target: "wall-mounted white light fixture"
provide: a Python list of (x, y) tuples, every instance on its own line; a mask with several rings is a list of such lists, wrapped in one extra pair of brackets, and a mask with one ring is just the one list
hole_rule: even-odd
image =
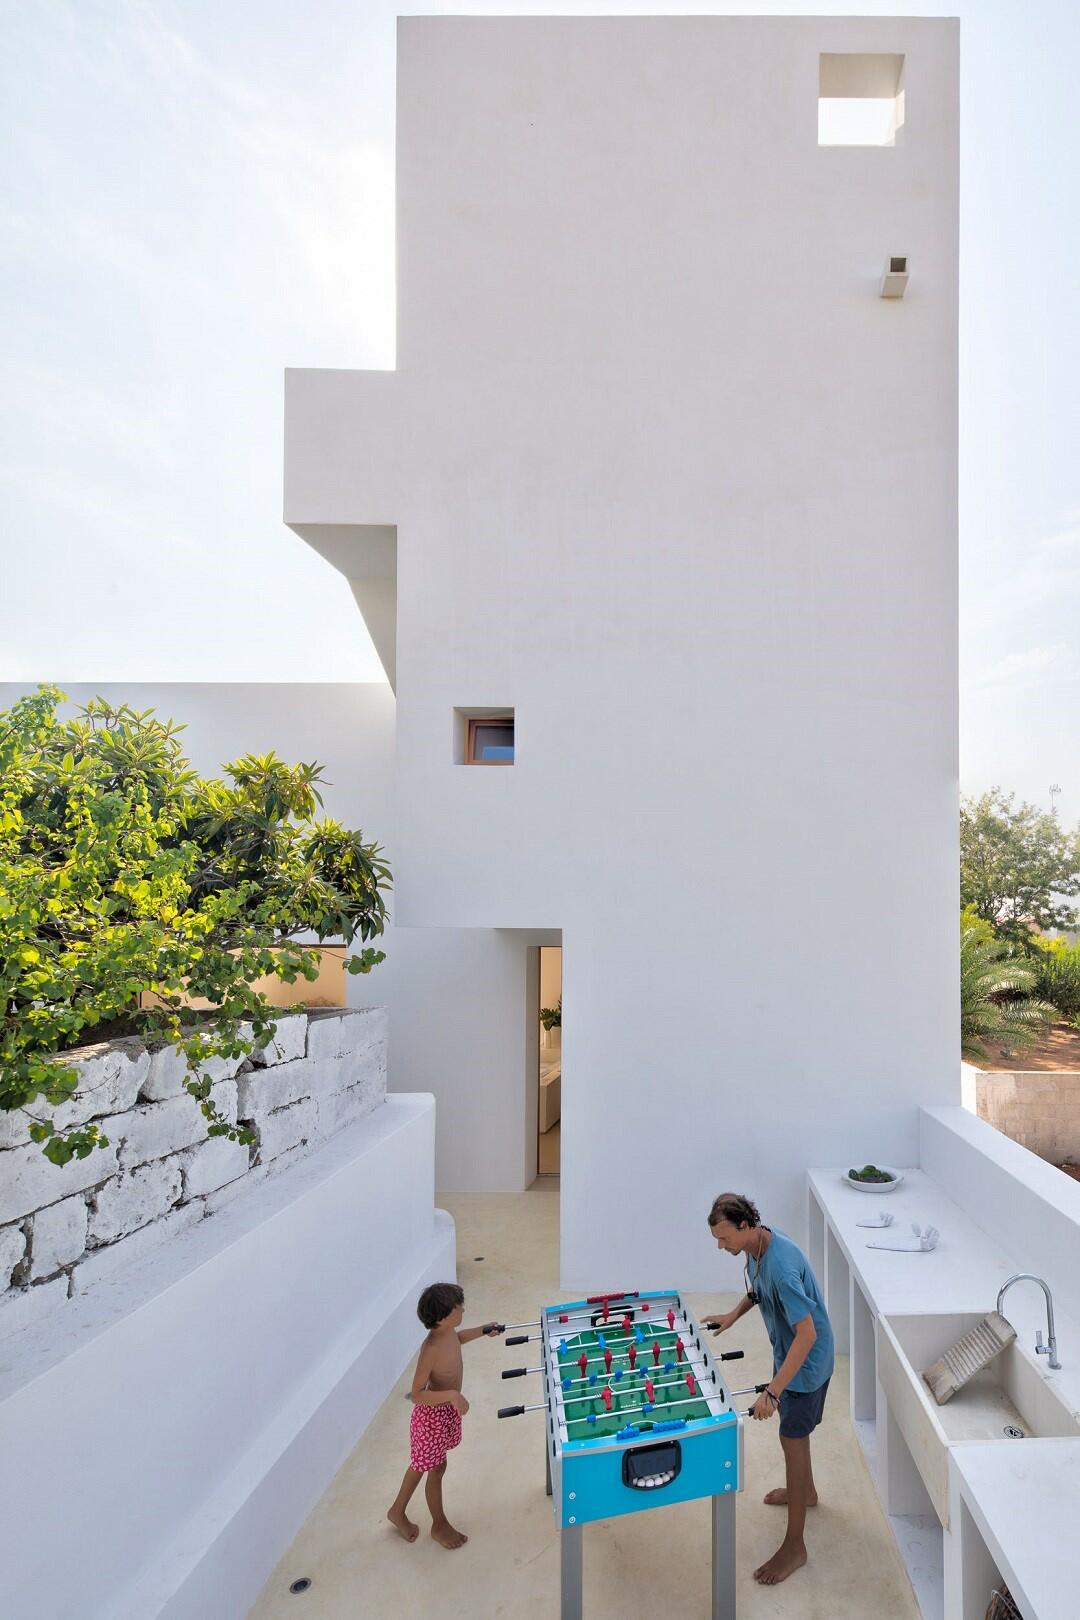
[(909, 277), (907, 255), (896, 255), (889, 258), (880, 286), (880, 297), (885, 298), (902, 298), (905, 294)]

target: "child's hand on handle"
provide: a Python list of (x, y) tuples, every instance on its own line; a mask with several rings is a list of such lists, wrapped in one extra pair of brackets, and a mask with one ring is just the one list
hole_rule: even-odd
[(714, 1333), (718, 1334), (728, 1330), (738, 1318), (736, 1312), (729, 1312), (720, 1315), (703, 1319), (703, 1325)]
[(489, 1322), (481, 1326), (481, 1333), (486, 1336), (493, 1337), (501, 1335), (505, 1332), (505, 1325), (497, 1322)]

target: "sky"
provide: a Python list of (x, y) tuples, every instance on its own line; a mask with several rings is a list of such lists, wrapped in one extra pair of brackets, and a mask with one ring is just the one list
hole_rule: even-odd
[[(382, 368), (394, 366), (394, 5), (320, 0), (0, 0), (4, 229), (0, 235), (0, 290), (4, 299), (0, 680), (382, 680), (382, 671), (344, 580), (281, 523), (282, 381), (285, 366)], [(964, 5), (831, 5), (557, 4), (523, 7), (506, 0), (470, 13), (961, 14), (961, 787), (976, 793), (997, 782), (1044, 806), (1055, 798), (1062, 819), (1080, 822), (1080, 310), (1080, 143), (1074, 113), (1080, 10), (1078, 0), (974, 0)]]

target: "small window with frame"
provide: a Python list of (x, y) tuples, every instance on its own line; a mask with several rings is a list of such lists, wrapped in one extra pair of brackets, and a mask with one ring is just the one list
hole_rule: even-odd
[(512, 712), (504, 715), (468, 717), (464, 763), (471, 765), (513, 765), (515, 754), (515, 737), (514, 716)]

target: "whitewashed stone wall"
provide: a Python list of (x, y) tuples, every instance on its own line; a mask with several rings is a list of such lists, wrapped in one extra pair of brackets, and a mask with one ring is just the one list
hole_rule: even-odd
[(196, 1101), (184, 1091), (185, 1059), (171, 1047), (152, 1051), (134, 1038), (68, 1053), (81, 1074), (75, 1097), (51, 1114), (60, 1128), (95, 1120), (110, 1144), (59, 1168), (30, 1139), (27, 1113), (0, 1113), (0, 1335), (18, 1330), (166, 1240), (213, 1214), (244, 1190), (312, 1149), (386, 1100), (387, 1016), (384, 1007), (364, 1010), (282, 1014), (273, 1038), (247, 1059), (211, 1059), (203, 1068), (214, 1079), (213, 1098), (224, 1117), (255, 1131), (253, 1146), (206, 1136), (207, 1124)]

